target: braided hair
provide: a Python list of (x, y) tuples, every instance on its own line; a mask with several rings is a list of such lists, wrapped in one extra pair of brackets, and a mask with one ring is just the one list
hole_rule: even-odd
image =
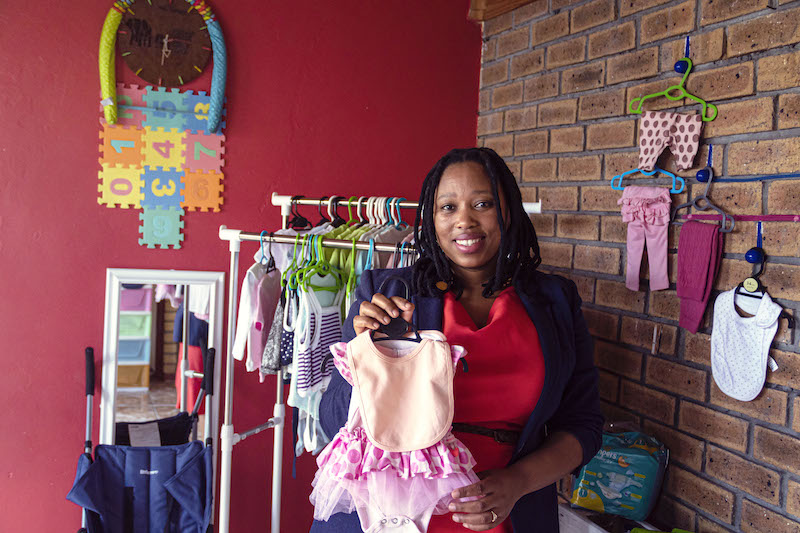
[[(482, 296), (488, 297), (513, 283), (521, 272), (535, 270), (541, 262), (538, 240), (530, 218), (523, 208), (521, 193), (515, 178), (503, 159), (491, 148), (452, 149), (434, 165), (423, 182), (414, 228), (414, 237), (420, 256), (412, 270), (412, 289), (422, 296), (438, 296), (450, 288), (460, 296), (463, 288), (452, 272), (449, 260), (437, 242), (434, 218), (436, 191), (445, 170), (452, 164), (467, 162), (479, 163), (490, 180), (501, 237), (495, 273), (483, 285)], [(499, 189), (504, 195), (510, 223), (506, 228), (499, 198)]]

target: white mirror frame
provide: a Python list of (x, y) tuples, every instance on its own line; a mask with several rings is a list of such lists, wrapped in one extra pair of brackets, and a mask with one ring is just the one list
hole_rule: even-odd
[(222, 339), (224, 284), (225, 272), (165, 270), (108, 268), (106, 274), (105, 316), (103, 346), (100, 432), (99, 444), (113, 444), (114, 439), (117, 373), (119, 317), (119, 303), (122, 284), (145, 283), (179, 285), (210, 285), (209, 326), (208, 347), (217, 349), (213, 373), (213, 378), (216, 385), (212, 399), (211, 422), (213, 445), (213, 464), (216, 464), (218, 433), (221, 364), (220, 360), (223, 352), (220, 348)]

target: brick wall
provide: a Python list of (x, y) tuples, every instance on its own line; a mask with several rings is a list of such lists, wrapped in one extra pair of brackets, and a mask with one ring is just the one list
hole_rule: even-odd
[[(610, 188), (609, 177), (637, 166), (637, 117), (625, 111), (630, 98), (663, 89), (679, 80), (672, 66), (683, 54), (686, 34), (690, 36), (694, 69), (688, 80), (688, 90), (719, 106), (719, 118), (706, 124), (696, 168), (679, 174), (690, 178), (705, 165), (708, 143), (713, 144), (716, 176), (743, 176), (800, 171), (800, 0), (537, 0), (485, 23), (477, 143), (497, 149), (518, 177), (526, 200), (542, 200), (544, 213), (533, 217), (542, 248), (543, 268), (574, 279), (584, 300), (585, 314), (595, 339), (603, 407), (609, 419), (634, 421), (669, 445), (672, 455), (670, 472), (653, 519), (659, 525), (705, 532), (799, 531), (800, 521), (800, 348), (783, 320), (772, 351), (781, 369), (768, 375), (765, 391), (753, 402), (740, 402), (723, 395), (712, 381), (709, 357), (710, 312), (700, 333), (693, 335), (678, 327), (679, 304), (674, 286), (678, 226), (670, 228), (670, 290), (634, 292), (624, 288), (626, 228), (616, 203), (621, 193)], [(800, 223), (765, 223), (764, 246), (770, 257), (763, 279), (773, 297), (789, 310), (800, 307)], [(716, 204), (732, 214), (793, 213), (800, 211), (800, 180), (714, 185), (709, 195)], [(738, 284), (751, 270), (743, 255), (756, 241), (755, 223), (739, 222), (734, 233), (726, 237), (724, 261), (715, 288), (724, 291)], [(703, 191), (694, 179), (687, 181), (687, 191), (672, 200), (681, 203)], [(645, 109), (664, 109), (674, 104), (664, 98), (647, 102)], [(660, 346), (651, 354), (654, 327), (661, 330)], [(661, 158), (661, 167), (676, 170), (671, 157)], [(645, 259), (641, 276), (648, 276)]]

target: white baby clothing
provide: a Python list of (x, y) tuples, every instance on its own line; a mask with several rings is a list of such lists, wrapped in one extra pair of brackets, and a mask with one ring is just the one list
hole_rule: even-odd
[[(764, 385), (770, 346), (777, 330), (779, 316), (782, 310), (766, 293), (759, 299), (734, 294), (736, 289), (720, 293), (715, 302), (713, 328), (711, 339), (711, 353), (712, 375), (720, 390), (729, 396), (741, 401), (750, 401), (757, 397)], [(737, 310), (737, 306), (754, 317), (742, 317)]]

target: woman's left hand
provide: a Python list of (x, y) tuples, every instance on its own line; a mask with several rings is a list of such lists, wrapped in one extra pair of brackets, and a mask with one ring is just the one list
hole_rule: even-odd
[[(479, 482), (455, 490), (451, 493), (455, 501), (450, 504), (449, 510), (455, 513), (452, 517), (454, 521), (461, 523), (467, 529), (475, 531), (484, 531), (489, 530), (497, 526), (509, 516), (513, 507), (522, 494), (522, 484), (517, 473), (508, 468), (495, 470), (489, 470), (478, 473)], [(479, 497), (473, 500), (464, 502), (457, 500), (469, 497)]]

